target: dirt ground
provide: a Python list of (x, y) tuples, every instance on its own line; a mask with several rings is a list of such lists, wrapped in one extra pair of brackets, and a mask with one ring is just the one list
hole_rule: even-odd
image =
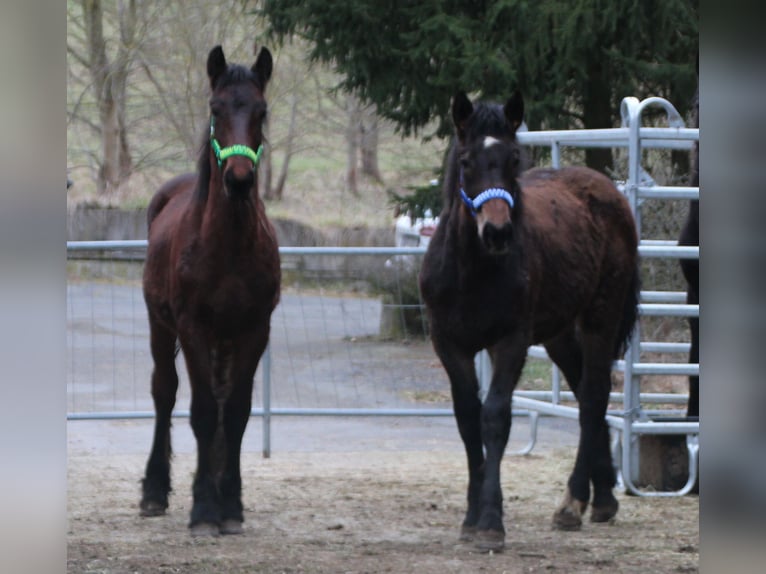
[[(457, 541), (459, 526), (463, 516), (467, 475), (464, 455), (458, 437), (432, 425), (441, 438), (420, 437), (407, 427), (388, 440), (381, 434), (380, 443), (347, 441), (347, 450), (337, 443), (329, 450), (278, 447), (267, 460), (254, 448), (248, 448), (242, 457), (243, 499), (246, 511), (244, 535), (200, 539), (190, 537), (187, 527), (194, 460), (193, 444), (181, 437), (173, 463), (174, 491), (166, 517), (140, 518), (138, 511), (139, 487), (148, 448), (150, 421), (143, 422), (139, 439), (108, 422), (90, 423), (104, 443), (100, 445), (84, 438), (87, 423), (70, 422), (68, 473), (68, 572), (80, 574), (187, 573), (404, 573), (445, 574), (455, 572), (677, 573), (698, 572), (699, 554), (698, 497), (641, 498), (617, 494), (621, 507), (616, 519), (610, 524), (585, 524), (580, 532), (552, 531), (550, 518), (561, 497), (574, 454), (573, 445), (560, 441), (538, 445), (530, 456), (505, 456), (502, 475), (505, 500), (506, 546), (504, 553), (482, 554)], [(108, 440), (115, 427), (125, 436), (125, 444)], [(174, 433), (182, 434), (185, 422), (175, 424)], [(399, 448), (409, 435), (413, 438), (408, 448)], [(331, 425), (315, 420), (315, 429)]]

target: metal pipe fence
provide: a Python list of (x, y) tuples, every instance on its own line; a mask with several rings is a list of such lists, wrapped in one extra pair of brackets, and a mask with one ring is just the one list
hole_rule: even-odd
[[(641, 352), (688, 353), (688, 346), (642, 341), (640, 323), (634, 332), (625, 360), (616, 362), (615, 368), (624, 372), (624, 389), (620, 416), (608, 416), (607, 421), (619, 438), (613, 439), (613, 450), (617, 458), (620, 481), (629, 492), (643, 496), (663, 496), (684, 495), (692, 490), (697, 478), (699, 443), (699, 421), (655, 421), (643, 404), (647, 402), (647, 394), (641, 391), (641, 377), (653, 375), (700, 376), (699, 365), (686, 363), (651, 363), (642, 361)], [(672, 104), (663, 98), (648, 98), (642, 101), (629, 97), (621, 102), (622, 127), (609, 130), (582, 130), (574, 132), (518, 133), (519, 141), (529, 145), (547, 145), (551, 147), (554, 167), (558, 167), (561, 146), (592, 147), (628, 147), (628, 178), (618, 186), (629, 199), (635, 217), (640, 239), (639, 253), (642, 258), (699, 258), (699, 247), (681, 247), (674, 242), (646, 239), (642, 232), (640, 204), (643, 199), (683, 200), (699, 199), (699, 188), (686, 186), (665, 186), (645, 185), (642, 179), (642, 150), (654, 148), (675, 149), (691, 149), (694, 142), (699, 140), (699, 128), (685, 128), (683, 120)], [(689, 457), (689, 476), (686, 484), (677, 492), (660, 492), (643, 490), (635, 484), (639, 473), (639, 437), (644, 434), (686, 434)], [(685, 304), (685, 294), (657, 292), (642, 292), (639, 312), (641, 317), (656, 316), (699, 317), (699, 306)], [(667, 128), (641, 127), (644, 110), (652, 107), (660, 107), (666, 114)], [(558, 404), (551, 407), (533, 399), (519, 397), (513, 404), (564, 416), (572, 416), (570, 410), (557, 410)], [(554, 399), (558, 375), (554, 367)]]

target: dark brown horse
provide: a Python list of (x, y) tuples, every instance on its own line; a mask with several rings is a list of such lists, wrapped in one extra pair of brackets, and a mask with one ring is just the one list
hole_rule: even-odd
[[(699, 200), (691, 200), (689, 204), (689, 212), (679, 238), (679, 245), (686, 246), (699, 246)], [(687, 303), (699, 305), (699, 259), (681, 259), (680, 264), (687, 286)], [(699, 417), (699, 376), (689, 376), (689, 397), (687, 409), (687, 417)], [(691, 338), (691, 346), (689, 356), (689, 363), (699, 363), (699, 317), (689, 317), (689, 323)], [(699, 188), (699, 142), (695, 142), (692, 154), (692, 167), (690, 185)], [(699, 128), (699, 91), (698, 89), (693, 102), (693, 127)]]
[(152, 391), (156, 413), (155, 435), (143, 482), (142, 516), (164, 515), (170, 490), (170, 425), (178, 384), (175, 360), (178, 342), (185, 358), (192, 390), (191, 423), (197, 443), (197, 466), (194, 482), (190, 526), (193, 534), (241, 533), (243, 518), (240, 466), (241, 441), (250, 415), (254, 374), (269, 337), (271, 314), (280, 296), (280, 264), (277, 241), (258, 192), (257, 166), (262, 148), (262, 125), (268, 108), (263, 94), (272, 71), (272, 56), (264, 47), (251, 68), (227, 64), (220, 45), (209, 52), (207, 71), (212, 92), (210, 100), (210, 123), (198, 162), (197, 173), (180, 176), (161, 187), (148, 208), (149, 236), (143, 284), (149, 319), (153, 362)]
[[(469, 473), (467, 509), (460, 536), (486, 550), (499, 550), (505, 545), (500, 469), (511, 426), (511, 399), (531, 344), (542, 343), (553, 361), (560, 367), (579, 402), (581, 435), (576, 460), (562, 503), (552, 518), (559, 529), (579, 529), (593, 487), (591, 520), (604, 523), (615, 515), (619, 505), (612, 492), (616, 479), (609, 446), (609, 433), (605, 418), (611, 384), (611, 367), (629, 339), (636, 319), (639, 288), (637, 235), (630, 206), (608, 178), (588, 168), (536, 169), (519, 174), (521, 153), (514, 135), (523, 118), (523, 99), (516, 93), (504, 106), (472, 102), (461, 92), (453, 99), (452, 114), (457, 133), (445, 169), (444, 208), (424, 259), (420, 277), (421, 290), (428, 310), (433, 345), (449, 376), (457, 425), (467, 453)], [(488, 349), (493, 365), (492, 383), (482, 404), (473, 358), (481, 349)]]

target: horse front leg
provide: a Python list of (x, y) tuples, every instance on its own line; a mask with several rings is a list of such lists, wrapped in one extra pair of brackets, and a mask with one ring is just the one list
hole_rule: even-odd
[(155, 410), (155, 425), (153, 443), (142, 483), (142, 498), (140, 504), (140, 515), (145, 516), (158, 516), (164, 514), (168, 506), (168, 498), (171, 487), (170, 471), (171, 441), (170, 431), (172, 410), (175, 404), (178, 381), (175, 365), (176, 345), (176, 334), (150, 318), (150, 345), (154, 366), (151, 382), (151, 389)]
[(460, 436), (463, 442), (467, 457), (469, 477), (467, 492), (467, 511), (461, 528), (460, 539), (464, 541), (473, 541), (476, 534), (480, 515), (480, 503), (481, 491), (484, 480), (484, 456), (481, 433), (481, 414), (482, 406), (479, 394), (479, 387), (472, 355), (434, 338), (434, 347), (447, 373), (450, 383), (454, 414)]
[(225, 454), (221, 450), (222, 442), (217, 435), (219, 424), (219, 409), (213, 390), (213, 381), (211, 351), (202, 339), (187, 336), (182, 338), (182, 346), (185, 356), (191, 387), (191, 426), (197, 443), (197, 465), (192, 488), (193, 502), (190, 514), (189, 527), (193, 536), (218, 535), (221, 519), (220, 497), (216, 469), (221, 466), (220, 457)]
[(243, 530), (242, 525), (244, 520), (242, 499), (241, 501), (242, 483), (240, 465), (242, 439), (249, 419), (252, 402), (252, 396), (253, 382), (251, 377), (249, 381), (243, 381), (236, 385), (225, 406), (223, 425), (226, 447), (225, 465), (221, 476), (220, 485), (221, 521), (220, 534), (241, 534)]
[(222, 518), (220, 530), (221, 534), (242, 534), (243, 514), (241, 468), (240, 464), (242, 439), (250, 417), (254, 379), (258, 363), (265, 349), (268, 338), (268, 329), (265, 334), (261, 332), (257, 336), (237, 345), (237, 349), (246, 349), (235, 354), (235, 364), (238, 368), (233, 377), (231, 392), (226, 399), (223, 417), (223, 428), (226, 445), (226, 459), (220, 482), (221, 508)]
[(197, 444), (197, 466), (192, 487), (193, 503), (190, 518), (189, 527), (193, 535), (218, 535), (221, 521), (220, 497), (214, 469), (218, 466), (216, 459), (215, 436), (218, 425), (218, 411), (216, 403), (208, 385), (192, 383), (191, 424)]
[(512, 337), (490, 348), (493, 366), (493, 375), (490, 387), (481, 412), (481, 433), (486, 454), (483, 481), (480, 496), (480, 513), (475, 542), (480, 549), (498, 551), (504, 549), (505, 531), (503, 520), (503, 500), (500, 476), (500, 468), (509, 437), (512, 422), (511, 397), (525, 362), (527, 348), (525, 342), (517, 337)]

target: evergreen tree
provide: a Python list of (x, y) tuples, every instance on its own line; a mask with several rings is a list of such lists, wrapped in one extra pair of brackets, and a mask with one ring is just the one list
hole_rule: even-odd
[[(459, 88), (486, 99), (504, 100), (517, 87), (525, 97), (526, 122), (531, 129), (612, 128), (623, 96), (665, 96), (684, 114), (688, 109), (696, 84), (695, 64), (698, 51), (698, 0), (438, 0), (381, 2), (377, 0), (264, 0), (260, 13), (266, 17), (272, 37), (282, 41), (296, 34), (309, 40), (312, 60), (329, 63), (343, 76), (339, 88), (356, 94), (364, 103), (374, 103), (382, 116), (394, 121), (403, 134), (417, 133), (433, 118), (441, 120), (437, 135), (451, 133), (448, 111), (451, 97)], [(588, 150), (586, 163), (601, 170), (611, 166), (610, 150)]]

